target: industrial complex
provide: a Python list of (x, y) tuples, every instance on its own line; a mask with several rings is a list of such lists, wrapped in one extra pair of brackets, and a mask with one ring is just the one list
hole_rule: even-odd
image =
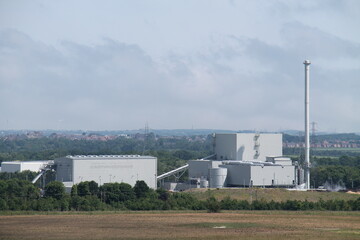
[[(162, 187), (169, 190), (179, 191), (191, 188), (251, 187), (255, 186), (266, 187), (295, 187), (305, 183), (305, 189), (310, 189), (309, 134), (309, 69), (310, 61), (306, 60), (305, 65), (305, 164), (304, 170), (289, 158), (283, 156), (282, 149), (282, 134), (274, 133), (222, 133), (214, 134), (214, 153), (210, 156), (195, 160), (189, 160), (187, 164), (157, 177), (157, 158), (151, 156), (129, 155), (98, 155), (85, 156), (81, 155), (58, 158), (52, 161), (32, 162), (3, 162), (1, 172), (12, 172), (28, 170), (40, 172), (32, 182), (36, 182), (47, 170), (55, 171), (56, 180), (63, 182), (68, 189), (83, 181), (95, 181), (100, 185), (113, 182), (122, 182), (134, 185), (137, 180), (144, 180), (150, 188)], [(189, 178), (187, 182), (166, 182), (169, 176), (182, 175), (187, 169)]]
[[(297, 168), (290, 159), (282, 156), (282, 134), (262, 133), (228, 133), (228, 134), (214, 134), (214, 154), (204, 159), (189, 160), (186, 165), (157, 177), (157, 158), (151, 156), (129, 155), (85, 155), (68, 156), (48, 161), (26, 162), (3, 162), (2, 171), (14, 172), (28, 170), (40, 172), (33, 182), (37, 181), (45, 172), (50, 170), (55, 172), (55, 180), (63, 182), (68, 191), (75, 184), (85, 181), (95, 181), (100, 185), (113, 182), (124, 182), (133, 186), (138, 179), (146, 182), (148, 186), (154, 189), (161, 187), (175, 191), (179, 191), (191, 188), (251, 187), (255, 186), (268, 187), (294, 187), (298, 182)], [(185, 182), (166, 182), (167, 177), (181, 173), (188, 170), (189, 179)]]
[(207, 158), (195, 160), (190, 160), (187, 165), (159, 176), (159, 180), (174, 174), (179, 173), (187, 169), (189, 172), (189, 180), (188, 184), (180, 183), (181, 184), (161, 182), (161, 186), (170, 190), (183, 190), (189, 188), (200, 188), (247, 187), (259, 186), (264, 187), (293, 187), (298, 184), (298, 167), (293, 164), (290, 158), (282, 157), (282, 134), (258, 133), (230, 133), (226, 134), (215, 134), (215, 154)]

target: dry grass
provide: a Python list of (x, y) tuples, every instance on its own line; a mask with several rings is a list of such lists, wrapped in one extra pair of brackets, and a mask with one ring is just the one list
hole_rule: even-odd
[(217, 214), (187, 212), (183, 213), (165, 212), (161, 213), (157, 212), (126, 213), (110, 214), (105, 213), (91, 214), (41, 215), (28, 215), (0, 216), (0, 239), (83, 239), (223, 239), (318, 239), (360, 239), (360, 212), (347, 213), (343, 212), (292, 212), (278, 211), (242, 212), (222, 212)]
[(232, 199), (252, 201), (250, 200), (259, 200), (264, 199), (268, 201), (274, 200), (272, 201), (279, 202), (289, 200), (299, 200), (303, 201), (307, 200), (313, 202), (319, 201), (320, 199), (327, 200), (333, 200), (335, 199), (348, 201), (349, 200), (355, 200), (360, 196), (356, 194), (351, 194), (343, 192), (327, 192), (305, 191), (289, 191), (285, 189), (273, 189), (255, 188), (251, 189), (247, 188), (227, 188), (223, 189), (213, 189), (209, 190), (205, 189), (192, 189), (187, 192), (193, 194), (196, 198), (200, 200), (206, 200), (209, 196), (213, 196), (220, 200), (228, 196)]

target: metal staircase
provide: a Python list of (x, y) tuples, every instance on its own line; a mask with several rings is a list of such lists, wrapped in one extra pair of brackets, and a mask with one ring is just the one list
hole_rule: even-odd
[(54, 165), (54, 161), (50, 160), (52, 161), (49, 161), (45, 164), (44, 164), (40, 170), (39, 174), (32, 180), (33, 185), (42, 175), (44, 175), (47, 171), (51, 171), (52, 170)]

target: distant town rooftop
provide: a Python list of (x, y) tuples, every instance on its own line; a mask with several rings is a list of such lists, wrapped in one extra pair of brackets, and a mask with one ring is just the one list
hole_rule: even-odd
[(120, 159), (118, 158), (127, 159), (132, 158), (132, 159), (136, 158), (140, 159), (147, 158), (156, 158), (151, 156), (132, 155), (73, 155), (69, 155), (65, 157), (67, 158), (76, 159), (76, 160), (87, 159), (100, 159), (98, 158), (107, 159)]

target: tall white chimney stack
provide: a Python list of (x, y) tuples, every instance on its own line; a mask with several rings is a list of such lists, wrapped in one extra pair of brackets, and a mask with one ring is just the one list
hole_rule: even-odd
[(309, 93), (309, 70), (311, 62), (309, 60), (305, 60), (304, 62), (305, 68), (305, 187), (306, 189), (310, 189), (310, 130), (309, 111), (309, 104), (310, 100)]

